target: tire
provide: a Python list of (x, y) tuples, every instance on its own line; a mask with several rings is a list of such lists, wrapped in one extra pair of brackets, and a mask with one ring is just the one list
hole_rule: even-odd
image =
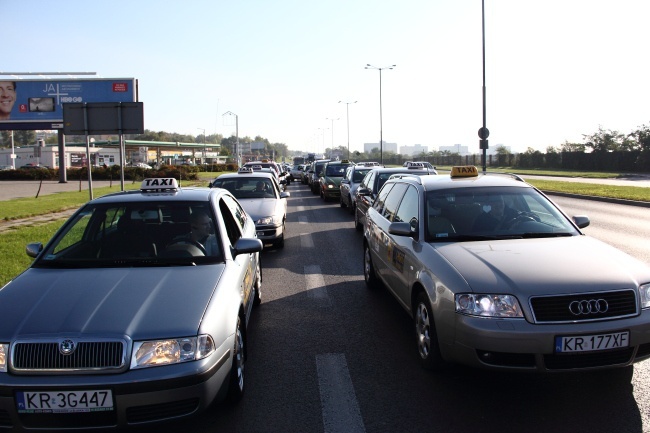
[(358, 231), (362, 231), (363, 225), (360, 223), (358, 215), (358, 211), (355, 205), (354, 217), (354, 221), (355, 229)]
[(342, 208), (346, 208), (347, 206), (348, 205), (344, 202), (342, 194), (339, 198), (340, 203), (340, 207)]
[(371, 256), (369, 247), (367, 243), (364, 243), (364, 261), (363, 266), (364, 278), (367, 288), (374, 290), (379, 286), (379, 282), (377, 278)]
[(348, 197), (349, 201), (348, 210), (350, 214), (354, 214), (356, 209), (356, 207), (353, 202), (351, 197)]
[(420, 292), (417, 297), (413, 317), (417, 348), (421, 364), (426, 370), (440, 370), (446, 365), (441, 355), (431, 306), (428, 297), (425, 292)]
[(239, 402), (244, 395), (245, 387), (245, 340), (242, 328), (242, 318), (238, 316), (237, 327), (235, 333), (235, 343), (233, 349), (232, 363), (229, 382), (228, 397), (228, 401), (233, 404)]

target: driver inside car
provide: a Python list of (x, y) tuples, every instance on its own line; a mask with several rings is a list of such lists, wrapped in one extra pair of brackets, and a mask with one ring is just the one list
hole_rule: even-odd
[(505, 204), (503, 197), (500, 195), (488, 195), (480, 202), (481, 206), (481, 210), (474, 222), (472, 229), (474, 231), (480, 232), (485, 231), (491, 231), (496, 229), (505, 228), (504, 223), (506, 224), (514, 219), (518, 216), (518, 212)]
[(216, 239), (214, 232), (213, 222), (206, 212), (202, 210), (193, 212), (190, 216), (190, 224), (191, 230), (189, 236), (190, 240), (198, 243), (206, 249), (206, 255), (213, 255), (217, 248)]

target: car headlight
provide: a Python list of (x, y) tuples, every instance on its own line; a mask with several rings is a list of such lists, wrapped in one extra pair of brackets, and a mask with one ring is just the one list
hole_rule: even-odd
[(335, 184), (327, 184), (327, 188), (330, 189), (335, 188)]
[(514, 296), (510, 295), (480, 294), (456, 294), (455, 298), (456, 312), (469, 315), (487, 317), (510, 318), (520, 318), (524, 316), (518, 301)]
[(133, 352), (131, 360), (131, 369), (159, 366), (198, 360), (206, 357), (212, 353), (215, 349), (215, 345), (211, 336), (207, 335), (200, 335), (200, 336), (187, 338), (163, 340), (136, 342), (134, 343)]
[(641, 301), (641, 305), (642, 309), (649, 308), (650, 308), (650, 283), (645, 283), (647, 284), (642, 284), (639, 288), (640, 297)]
[(269, 225), (274, 223), (274, 219), (273, 216), (268, 216), (259, 219), (256, 221), (256, 225)]
[(0, 372), (7, 372), (7, 359), (8, 349), (9, 345), (7, 344), (0, 344)]

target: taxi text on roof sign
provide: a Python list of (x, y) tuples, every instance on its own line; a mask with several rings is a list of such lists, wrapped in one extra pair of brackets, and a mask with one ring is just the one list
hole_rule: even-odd
[(451, 177), (478, 177), (478, 171), (477, 167), (473, 166), (453, 166), (451, 172)]
[(141, 186), (141, 190), (157, 190), (174, 189), (178, 189), (178, 184), (176, 178), (147, 178), (142, 181)]

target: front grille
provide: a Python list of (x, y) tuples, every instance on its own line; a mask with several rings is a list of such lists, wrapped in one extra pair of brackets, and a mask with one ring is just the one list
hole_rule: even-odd
[(132, 407), (126, 408), (127, 424), (134, 424), (157, 421), (189, 415), (197, 410), (199, 403), (199, 398), (195, 399), (190, 399), (167, 403), (143, 406)]
[(117, 369), (123, 367), (125, 362), (125, 341), (77, 341), (75, 350), (70, 354), (63, 354), (59, 349), (60, 341), (49, 341), (31, 342), (19, 341), (13, 345), (11, 353), (11, 366), (14, 371), (53, 371), (96, 370)]
[[(635, 291), (629, 290), (621, 290), (621, 291), (598, 293), (588, 293), (569, 295), (537, 297), (531, 298), (530, 303), (534, 318), (536, 323), (551, 323), (585, 321), (594, 321), (638, 315)], [(574, 302), (589, 301), (599, 301), (606, 300), (607, 308), (606, 312), (595, 312), (579, 314), (573, 314), (570, 309), (570, 305)]]
[(547, 369), (552, 370), (572, 369), (589, 368), (622, 365), (626, 364), (630, 361), (634, 351), (634, 347), (622, 349), (607, 351), (578, 354), (562, 354), (544, 355), (544, 362)]

